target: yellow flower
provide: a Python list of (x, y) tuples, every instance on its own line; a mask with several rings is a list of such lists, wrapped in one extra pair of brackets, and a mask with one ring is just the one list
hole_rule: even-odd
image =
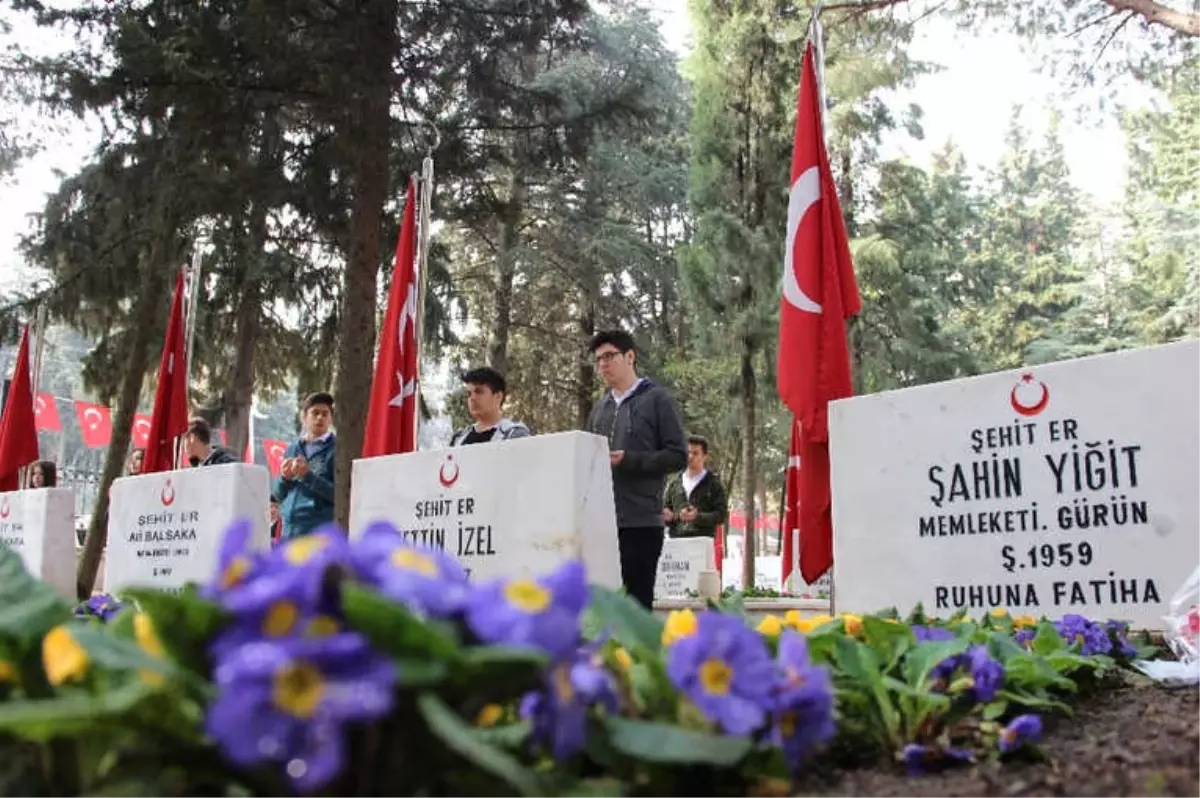
[[(143, 652), (155, 659), (163, 659), (166, 652), (149, 616), (139, 611), (133, 618), (134, 635), (136, 641)], [(153, 685), (161, 685), (166, 679), (161, 672), (146, 668), (139, 670), (140, 677), (146, 682)]]
[(757, 627), (757, 631), (761, 634), (770, 637), (778, 637), (782, 632), (784, 627), (783, 623), (779, 617), (772, 614), (767, 614)]
[(1013, 626), (1018, 629), (1023, 628), (1036, 626), (1038, 624), (1038, 620), (1034, 617), (1030, 615), (1022, 615), (1013, 618)]
[(695, 634), (697, 627), (697, 619), (693, 612), (689, 609), (670, 611), (665, 623), (662, 635), (662, 643), (668, 646), (681, 639)]
[(793, 629), (800, 631), (801, 616), (799, 610), (788, 610), (784, 616), (784, 625)]
[(482, 708), (476, 717), (475, 722), (476, 726), (482, 728), (490, 728), (496, 725), (500, 721), (503, 716), (503, 710), (501, 706), (493, 703), (489, 703)]
[(843, 614), (839, 616), (842, 619), (844, 628), (847, 634), (854, 636), (861, 634), (863, 625), (861, 617), (850, 614)]
[(50, 630), (43, 640), (42, 646), (43, 664), (48, 681), (53, 685), (60, 685), (66, 682), (81, 679), (85, 674), (89, 666), (89, 658), (87, 653), (75, 639), (68, 628), (62, 624)]
[(17, 672), (14, 666), (9, 662), (5, 660), (0, 660), (0, 684), (7, 683), (15, 683), (17, 680)]
[(622, 647), (618, 647), (613, 650), (613, 656), (617, 664), (622, 672), (628, 672), (632, 666), (633, 662), (632, 658), (628, 651)]
[(996, 618), (1004, 618), (1009, 614), (1005, 608), (997, 608), (990, 611), (990, 615)]
[(898, 620), (894, 618), (887, 618), (886, 617), (885, 622), (892, 624), (899, 624)]

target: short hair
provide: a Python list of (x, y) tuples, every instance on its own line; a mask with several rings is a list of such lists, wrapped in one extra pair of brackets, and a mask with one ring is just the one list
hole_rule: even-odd
[(204, 444), (210, 444), (212, 439), (212, 429), (208, 422), (202, 418), (196, 417), (190, 420), (186, 433)]
[(317, 405), (325, 405), (332, 411), (334, 404), (333, 396), (327, 392), (315, 392), (308, 395), (304, 401), (302, 407), (302, 411), (306, 413), (308, 410)]
[(636, 344), (633, 336), (622, 330), (612, 330), (600, 331), (593, 336), (588, 343), (588, 351), (593, 354), (601, 345), (608, 344), (613, 346), (623, 354), (632, 351), (636, 352)]
[(47, 460), (39, 460), (34, 463), (33, 467), (39, 469), (42, 474), (44, 487), (57, 487), (57, 468), (54, 462)]
[(507, 384), (504, 375), (494, 368), (485, 366), (472, 369), (463, 374), (461, 380), (465, 384), (485, 385), (494, 392), (507, 394)]
[(705, 437), (698, 435), (689, 435), (687, 438), (687, 444), (697, 446), (701, 448), (704, 454), (709, 454), (709, 442)]

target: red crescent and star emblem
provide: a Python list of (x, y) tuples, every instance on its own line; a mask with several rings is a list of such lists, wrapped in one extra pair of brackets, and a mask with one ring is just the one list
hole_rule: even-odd
[(1031, 373), (1025, 373), (1010, 392), (1010, 402), (1014, 411), (1023, 416), (1034, 416), (1043, 412), (1048, 405), (1050, 396), (1048, 387), (1040, 381), (1035, 379)]
[[(459, 477), (459, 467), (454, 461), (452, 455), (448, 455), (444, 464), (439, 468), (439, 481), (442, 486), (446, 488), (452, 487), (457, 481)], [(453, 468), (451, 474), (447, 477), (447, 467)]]
[(170, 506), (175, 501), (175, 491), (171, 479), (168, 478), (160, 495), (161, 501), (164, 506)]

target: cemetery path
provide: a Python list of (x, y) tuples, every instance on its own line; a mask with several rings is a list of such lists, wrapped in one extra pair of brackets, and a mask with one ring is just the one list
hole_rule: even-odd
[(1074, 718), (1056, 718), (1048, 723), (1042, 747), (1046, 760), (987, 764), (913, 778), (892, 767), (844, 772), (820, 791), (801, 794), (813, 795), (919, 796), (1193, 796), (1200, 794), (1200, 691), (1194, 688), (1168, 690), (1154, 686), (1128, 686), (1101, 690), (1078, 705)]

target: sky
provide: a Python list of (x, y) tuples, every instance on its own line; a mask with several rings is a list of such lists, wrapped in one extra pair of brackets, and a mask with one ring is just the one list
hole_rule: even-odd
[[(994, 164), (1003, 151), (1003, 138), (1013, 103), (1022, 102), (1030, 135), (1039, 137), (1045, 128), (1051, 98), (1065, 88), (1037, 71), (1032, 57), (1023, 51), (1019, 40), (1011, 34), (963, 35), (947, 22), (935, 18), (921, 21), (912, 49), (914, 57), (943, 65), (943, 71), (920, 78), (913, 89), (894, 96), (898, 108), (914, 101), (925, 110), (923, 142), (898, 133), (885, 142), (883, 157), (905, 157), (920, 167), (929, 165), (931, 154), (951, 139), (962, 150), (969, 164), (979, 166)], [(65, 134), (51, 137), (43, 151), (23, 164), (15, 174), (0, 184), (0, 292), (26, 279), (17, 247), (20, 236), (29, 230), (30, 216), (41, 208), (47, 195), (57, 187), (61, 174), (71, 174), (81, 166), (99, 138), (97, 126), (74, 122)], [(1089, 128), (1065, 119), (1062, 135), (1074, 185), (1100, 203), (1116, 202), (1122, 195), (1127, 167), (1124, 140), (1111, 114), (1098, 125)], [(676, 53), (686, 54), (691, 29), (684, 0), (648, 0), (660, 23), (665, 41)], [(45, 32), (28, 24), (15, 30), (24, 44), (51, 51), (65, 45)]]

